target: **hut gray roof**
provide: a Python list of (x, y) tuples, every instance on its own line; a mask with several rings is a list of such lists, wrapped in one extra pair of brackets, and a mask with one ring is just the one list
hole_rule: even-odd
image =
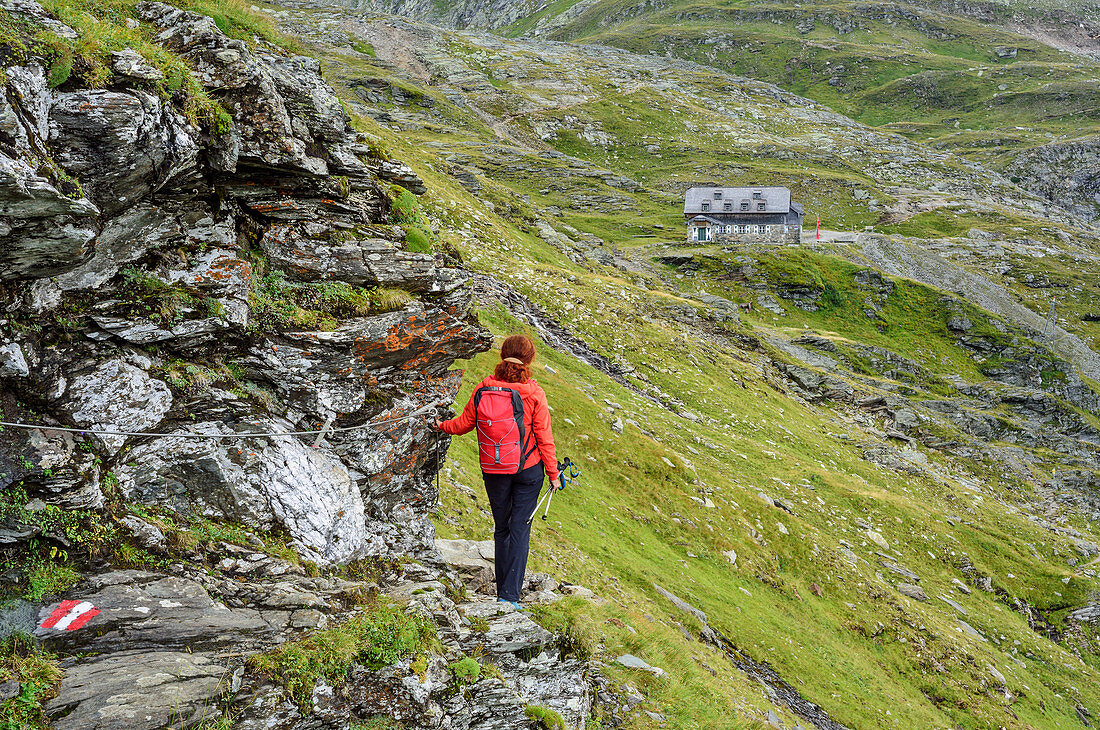
[(702, 204), (706, 202), (709, 206), (708, 212), (724, 212), (724, 203), (732, 203), (732, 212), (742, 212), (741, 203), (749, 203), (749, 212), (759, 212), (758, 203), (765, 203), (764, 213), (788, 213), (792, 208), (790, 189), (783, 187), (760, 187), (693, 187), (686, 192), (684, 211), (687, 215), (703, 213)]

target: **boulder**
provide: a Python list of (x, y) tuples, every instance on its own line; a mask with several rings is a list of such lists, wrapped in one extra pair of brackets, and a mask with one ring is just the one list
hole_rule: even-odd
[(12, 342), (8, 342), (0, 345), (0, 377), (27, 377), (30, 371), (23, 353), (22, 349), (18, 343)]
[[(160, 422), (171, 408), (172, 396), (166, 383), (150, 377), (147, 372), (120, 359), (111, 359), (101, 363), (92, 371), (75, 379), (68, 389), (64, 406), (76, 424), (91, 429), (137, 432), (148, 430)], [(113, 435), (104, 435), (99, 437), (112, 453), (117, 453), (129, 437)]]
[(167, 547), (167, 540), (159, 528), (134, 515), (127, 515), (119, 520), (119, 524), (129, 530), (141, 546), (155, 552), (163, 552)]
[(55, 94), (50, 111), (50, 138), (57, 162), (68, 172), (81, 180), (89, 197), (106, 216), (117, 213), (149, 194), (186, 180), (198, 174), (199, 154), (198, 133), (181, 114), (163, 103), (156, 95), (140, 90), (118, 91), (91, 89)]
[(131, 48), (127, 48), (120, 51), (111, 52), (111, 69), (117, 74), (143, 81), (158, 81), (164, 79), (164, 74), (158, 69), (150, 64), (138, 53)]
[(667, 599), (679, 610), (695, 618), (703, 624), (707, 624), (707, 616), (703, 611), (689, 604), (655, 583), (654, 588), (659, 594)]
[(929, 598), (925, 592), (920, 586), (902, 583), (897, 586), (897, 590), (904, 595), (918, 601), (925, 602), (929, 600)]
[[(193, 651), (235, 648), (239, 651), (273, 637), (274, 629), (257, 611), (243, 608), (234, 609), (214, 600), (201, 585), (193, 580), (138, 571), (124, 570), (98, 575), (70, 590), (65, 601), (49, 604), (40, 609), (38, 623), (32, 634), (54, 650), (70, 653), (113, 652), (122, 647), (127, 651)], [(96, 611), (84, 623), (56, 621), (50, 619), (78, 612), (84, 603)]]
[(495, 562), (495, 543), (491, 540), (479, 541), (435, 539), (434, 543), (442, 558), (445, 563), (464, 572), (475, 573), (485, 569), (493, 569)]
[(616, 661), (623, 666), (632, 669), (638, 670), (652, 674), (658, 677), (664, 677), (668, 675), (664, 670), (650, 665), (643, 660), (631, 654), (625, 654), (618, 657)]
[(878, 531), (871, 529), (866, 529), (865, 532), (866, 537), (881, 548), (885, 550), (891, 549), (889, 543)]
[(47, 703), (45, 710), (55, 730), (154, 730), (175, 726), (189, 726), (204, 720), (214, 720), (219, 717), (218, 700), (227, 670), (207, 655), (182, 651), (147, 651), (114, 654), (77, 660), (66, 667), (58, 696)]
[[(239, 522), (261, 530), (283, 527), (304, 556), (321, 563), (347, 561), (363, 553), (367, 540), (363, 503), (345, 465), (331, 453), (307, 447), (298, 437), (263, 437), (218, 440), (217, 435), (234, 433), (224, 422), (206, 421), (169, 432), (209, 434), (211, 438), (168, 437), (155, 439), (126, 452), (125, 460), (115, 469), (122, 492), (128, 500), (170, 508), (182, 514), (196, 513)], [(242, 427), (251, 432), (283, 432), (296, 430), (292, 423), (271, 419), (259, 419)]]

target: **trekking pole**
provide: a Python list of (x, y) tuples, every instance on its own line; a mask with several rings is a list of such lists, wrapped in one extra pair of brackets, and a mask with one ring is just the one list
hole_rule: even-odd
[(566, 457), (564, 461), (558, 464), (559, 476), (557, 485), (551, 483), (549, 490), (541, 495), (540, 498), (527, 522), (530, 525), (545, 500), (545, 506), (542, 517), (545, 522), (548, 518), (548, 513), (553, 496), (556, 491), (562, 490), (575, 479), (581, 475), (579, 469), (569, 457)]
[(543, 505), (544, 501), (546, 502), (548, 511), (549, 505), (548, 496), (552, 495), (553, 491), (555, 491), (555, 486), (551, 484), (550, 491), (542, 493), (533, 511), (529, 517), (526, 523), (528, 525), (532, 524), (535, 516)]

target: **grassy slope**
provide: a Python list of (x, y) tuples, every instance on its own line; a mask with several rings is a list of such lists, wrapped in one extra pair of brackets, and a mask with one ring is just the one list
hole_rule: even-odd
[[(432, 154), (364, 121), (431, 181), (426, 207), (463, 235), (449, 235), (475, 267), (510, 281), (607, 353), (630, 363), (709, 422), (698, 425), (654, 406), (585, 366), (543, 347), (541, 358), (558, 372), (538, 376), (551, 395), (560, 453), (572, 455), (586, 471), (581, 484), (555, 500), (555, 520), (538, 528), (533, 567), (591, 587), (615, 602), (603, 608), (573, 603), (557, 612), (569, 614), (603, 658), (629, 650), (673, 672), (667, 685), (611, 667), (612, 678), (638, 684), (675, 727), (734, 727), (730, 706), (758, 719), (767, 703), (713, 652), (667, 628), (689, 621), (653, 591), (654, 580), (707, 612), (711, 621), (753, 657), (769, 661), (804, 694), (851, 727), (1076, 727), (1073, 703), (1100, 708), (1092, 656), (1085, 663), (1030, 630), (1023, 618), (988, 593), (961, 596), (950, 584), (963, 554), (1010, 592), (1056, 613), (1083, 601), (1093, 585), (1070, 576), (1063, 563), (1072, 551), (1061, 539), (1032, 527), (993, 482), (974, 495), (950, 478), (934, 480), (889, 473), (862, 460), (855, 444), (864, 437), (834, 413), (797, 402), (769, 385), (754, 356), (727, 344), (714, 344), (653, 314), (678, 299), (677, 292), (655, 290), (656, 281), (609, 270), (587, 271), (480, 206), (451, 180), (432, 171)], [(455, 440), (439, 524), (442, 535), (484, 538), (491, 524), (481, 500), (472, 438)], [(853, 518), (866, 518), (886, 535), (902, 563), (919, 573), (929, 596), (951, 595), (970, 611), (966, 620), (994, 642), (979, 641), (963, 633), (945, 602), (911, 603), (878, 578), (873, 548)], [(624, 417), (638, 421), (621, 436), (613, 434), (604, 398), (624, 405)], [(489, 309), (481, 317), (499, 336), (522, 328), (500, 310)], [(842, 538), (870, 562), (851, 567), (837, 551)], [(759, 490), (785, 500), (797, 513), (793, 518), (758, 499)], [(988, 663), (1007, 676), (1011, 701), (993, 689)], [(471, 383), (492, 365), (491, 354), (468, 363)], [(968, 526), (950, 527), (944, 516), (965, 511)], [(740, 555), (734, 568), (721, 553), (732, 548)], [(691, 499), (707, 495), (717, 507), (710, 510)], [(611, 618), (633, 625), (639, 634), (620, 628)]]

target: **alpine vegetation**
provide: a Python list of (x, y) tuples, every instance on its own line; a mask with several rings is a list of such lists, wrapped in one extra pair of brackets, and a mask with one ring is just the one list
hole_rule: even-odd
[(718, 728), (1086, 728), (1100, 722), (1100, 167), (1096, 150), (1100, 19), (1087, 3), (617, 2), (230, 0), (0, 0), (0, 728), (39, 730), (248, 730)]

